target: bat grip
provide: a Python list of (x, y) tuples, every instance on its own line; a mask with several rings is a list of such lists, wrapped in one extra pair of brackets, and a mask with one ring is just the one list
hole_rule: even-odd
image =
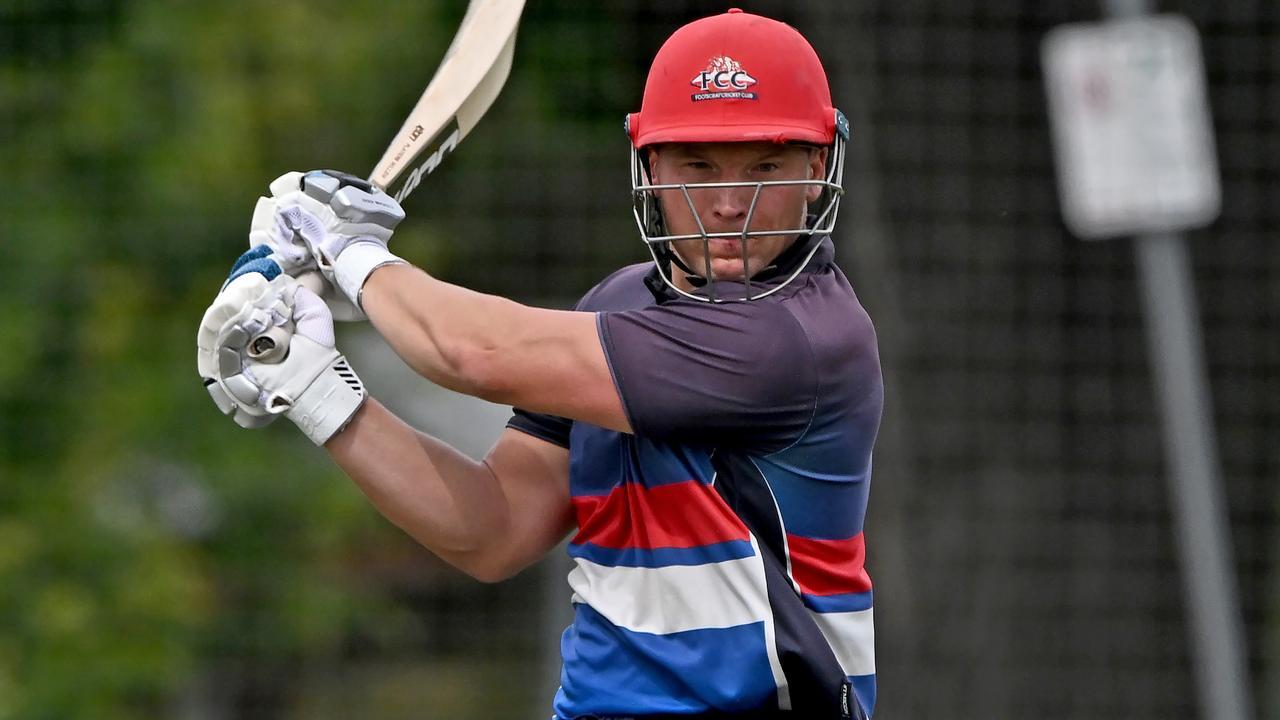
[[(279, 363), (287, 357), (289, 345), (293, 334), (293, 323), (289, 322), (283, 325), (270, 328), (252, 338), (246, 348), (246, 353), (251, 359), (266, 363)], [(321, 273), (313, 270), (302, 274), (296, 279), (299, 285), (308, 289), (318, 296), (322, 295), (326, 288), (326, 281)]]
[(281, 361), (287, 356), (290, 340), (292, 336), (292, 322), (282, 326), (275, 326), (268, 329), (252, 338), (246, 348), (246, 353), (251, 359), (265, 363), (277, 363)]
[(327, 284), (322, 274), (316, 270), (311, 270), (302, 274), (297, 277), (297, 282), (302, 286), (319, 296), (323, 297), (325, 293)]

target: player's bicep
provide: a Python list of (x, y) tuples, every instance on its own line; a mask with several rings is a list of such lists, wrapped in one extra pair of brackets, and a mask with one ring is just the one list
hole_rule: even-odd
[(499, 575), (510, 575), (535, 562), (558, 544), (573, 527), (575, 523), (569, 487), (569, 454), (568, 449), (518, 430), (507, 427), (483, 461), (497, 481), (506, 500), (510, 515), (508, 529), (500, 556), (494, 559), (506, 570)]
[(492, 391), (488, 399), (541, 413), (583, 421), (609, 429), (630, 433), (630, 424), (626, 415), (600, 340), (595, 313), (522, 308), (514, 334), (500, 353), (500, 360), (490, 367), (486, 384)]

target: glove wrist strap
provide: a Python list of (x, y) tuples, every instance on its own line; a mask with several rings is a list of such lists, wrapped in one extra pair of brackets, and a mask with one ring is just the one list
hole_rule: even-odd
[(353, 304), (360, 308), (360, 292), (369, 275), (378, 268), (390, 264), (407, 264), (403, 259), (389, 252), (385, 246), (374, 242), (357, 242), (345, 248), (333, 263), (334, 282)]
[(367, 396), (364, 386), (343, 356), (339, 355), (300, 395), (285, 415), (298, 426), (307, 437), (318, 446), (322, 446), (347, 425)]

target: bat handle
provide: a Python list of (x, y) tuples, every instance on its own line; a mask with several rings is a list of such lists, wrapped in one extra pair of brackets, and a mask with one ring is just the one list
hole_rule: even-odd
[(298, 283), (317, 295), (323, 297), (327, 288), (327, 283), (322, 274), (317, 270), (310, 270), (298, 276), (297, 279)]
[[(294, 328), (292, 321), (280, 326), (274, 326), (252, 338), (246, 348), (247, 355), (254, 360), (266, 363), (277, 363), (283, 360), (287, 355)], [(313, 270), (302, 274), (297, 278), (298, 284), (306, 288), (321, 297), (328, 286), (322, 274)]]
[(252, 338), (246, 348), (246, 353), (251, 359), (265, 363), (277, 363), (281, 361), (287, 356), (290, 340), (292, 336), (292, 322), (282, 326), (275, 326), (266, 330)]

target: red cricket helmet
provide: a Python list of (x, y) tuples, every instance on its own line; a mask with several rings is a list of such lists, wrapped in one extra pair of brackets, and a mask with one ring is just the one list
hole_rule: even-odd
[(640, 112), (627, 116), (628, 132), (635, 147), (671, 142), (798, 142), (831, 145), (837, 131), (837, 113), (833, 106), (826, 74), (814, 49), (798, 31), (782, 22), (734, 9), (725, 13), (697, 20), (677, 30), (658, 51), (648, 75)]
[[(664, 284), (679, 295), (700, 301), (756, 300), (774, 293), (794, 280), (833, 230), (843, 192), (844, 149), (849, 133), (848, 121), (832, 105), (826, 74), (814, 50), (799, 32), (782, 22), (732, 9), (726, 13), (698, 20), (678, 29), (659, 50), (648, 76), (640, 112), (627, 115), (626, 128), (631, 140), (631, 177), (634, 219)], [(645, 147), (668, 143), (762, 142), (801, 143), (829, 148), (824, 178), (654, 185)], [(700, 222), (696, 233), (674, 234), (668, 231), (660, 194), (679, 190), (693, 215), (700, 213), (690, 191), (731, 188), (749, 189), (754, 195), (741, 229), (709, 232)], [(753, 227), (756, 203), (765, 188), (800, 184), (819, 188), (817, 200), (809, 203), (802, 226), (787, 228)], [(709, 242), (722, 238), (742, 241), (744, 282), (722, 281), (711, 274)], [(748, 243), (766, 236), (795, 236), (789, 249), (764, 268), (749, 267)], [(703, 241), (702, 270), (694, 269), (672, 248), (678, 242)], [(696, 293), (682, 287), (674, 279), (673, 268), (678, 268)]]

